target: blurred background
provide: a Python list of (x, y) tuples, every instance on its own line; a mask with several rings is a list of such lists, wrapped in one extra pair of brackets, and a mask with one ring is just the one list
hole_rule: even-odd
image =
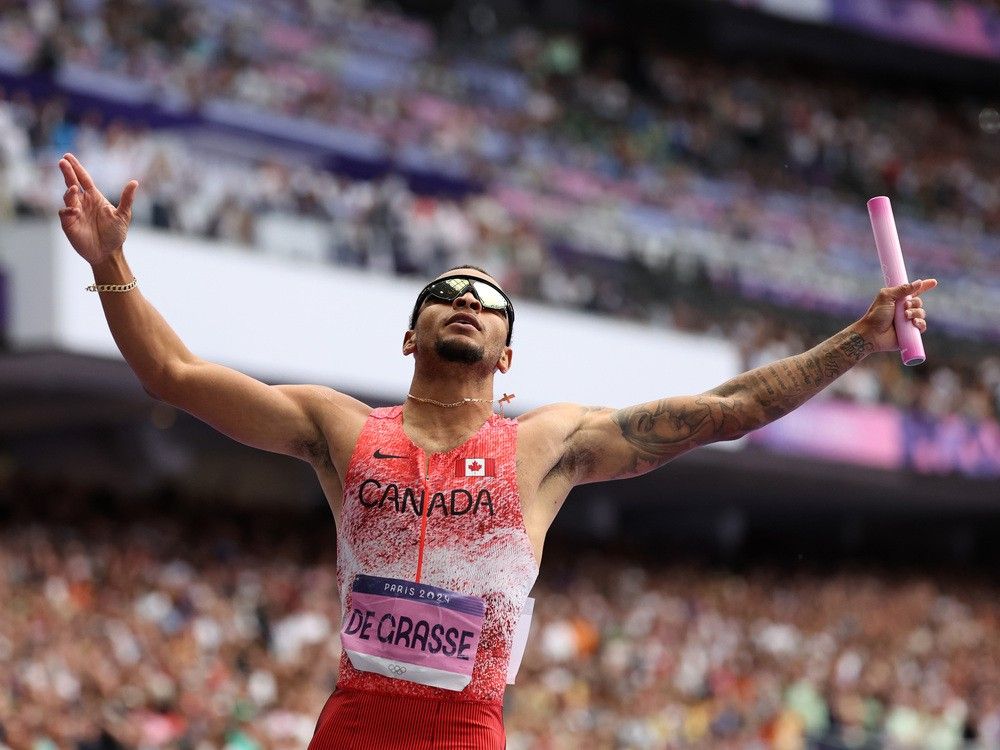
[(87, 269), (59, 233), (60, 155), (73, 150), (113, 201), (129, 178), (141, 181), (127, 251), (141, 286), (194, 352), (272, 382), (321, 382), (378, 405), (402, 400), (411, 368), (398, 354), (410, 304), (424, 280), (457, 263), (481, 264), (502, 281), (519, 306), (515, 367), (497, 386), (518, 394), (513, 413), (556, 399), (615, 405), (710, 388), (741, 371), (805, 350), (861, 316), (882, 284), (864, 203), (873, 194), (891, 196), (911, 278), (936, 277), (942, 286), (926, 297), (928, 364), (905, 369), (896, 355), (872, 356), (794, 414), (738, 442), (699, 450), (644, 478), (575, 490), (553, 529), (540, 576), (531, 642), (505, 709), (510, 750), (579, 748), (1000, 749), (1000, 112), (1000, 4), (993, 0), (404, 0), (392, 4), (359, 0), (0, 0), (0, 748), (244, 750), (304, 748), (335, 680), (340, 650), (333, 521), (308, 467), (239, 446), (142, 392), (108, 335)]

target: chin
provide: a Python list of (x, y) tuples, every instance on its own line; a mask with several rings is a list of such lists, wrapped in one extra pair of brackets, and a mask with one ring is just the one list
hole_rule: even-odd
[(446, 361), (467, 364), (476, 364), (483, 361), (485, 353), (483, 347), (475, 344), (465, 337), (460, 335), (439, 338), (435, 345), (435, 349), (438, 355)]

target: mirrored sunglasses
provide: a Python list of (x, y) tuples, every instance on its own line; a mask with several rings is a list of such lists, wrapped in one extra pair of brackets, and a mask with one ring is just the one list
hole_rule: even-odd
[(425, 286), (418, 296), (411, 315), (410, 328), (414, 327), (417, 315), (421, 306), (429, 296), (449, 303), (470, 290), (484, 308), (504, 313), (508, 322), (507, 344), (511, 342), (514, 314), (512, 303), (505, 293), (488, 281), (479, 278), (459, 275), (436, 280)]

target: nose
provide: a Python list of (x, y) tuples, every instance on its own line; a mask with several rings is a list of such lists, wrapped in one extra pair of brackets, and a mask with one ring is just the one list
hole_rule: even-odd
[(459, 309), (468, 308), (480, 314), (483, 305), (471, 290), (453, 299), (453, 309)]

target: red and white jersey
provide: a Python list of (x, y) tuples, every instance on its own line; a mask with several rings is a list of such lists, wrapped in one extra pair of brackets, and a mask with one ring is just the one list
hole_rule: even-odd
[(445, 453), (427, 455), (404, 435), (402, 406), (374, 409), (365, 423), (349, 463), (345, 482), (340, 526), (337, 531), (338, 582), (344, 614), (351, 612), (352, 585), (358, 575), (392, 578), (422, 583), (485, 599), (486, 611), (470, 684), (460, 691), (451, 691), (355, 669), (346, 653), (342, 655), (338, 687), (445, 700), (500, 702), (503, 697), (514, 632), (538, 570), (522, 514), (516, 474), (517, 421), (493, 414), (467, 442)]

